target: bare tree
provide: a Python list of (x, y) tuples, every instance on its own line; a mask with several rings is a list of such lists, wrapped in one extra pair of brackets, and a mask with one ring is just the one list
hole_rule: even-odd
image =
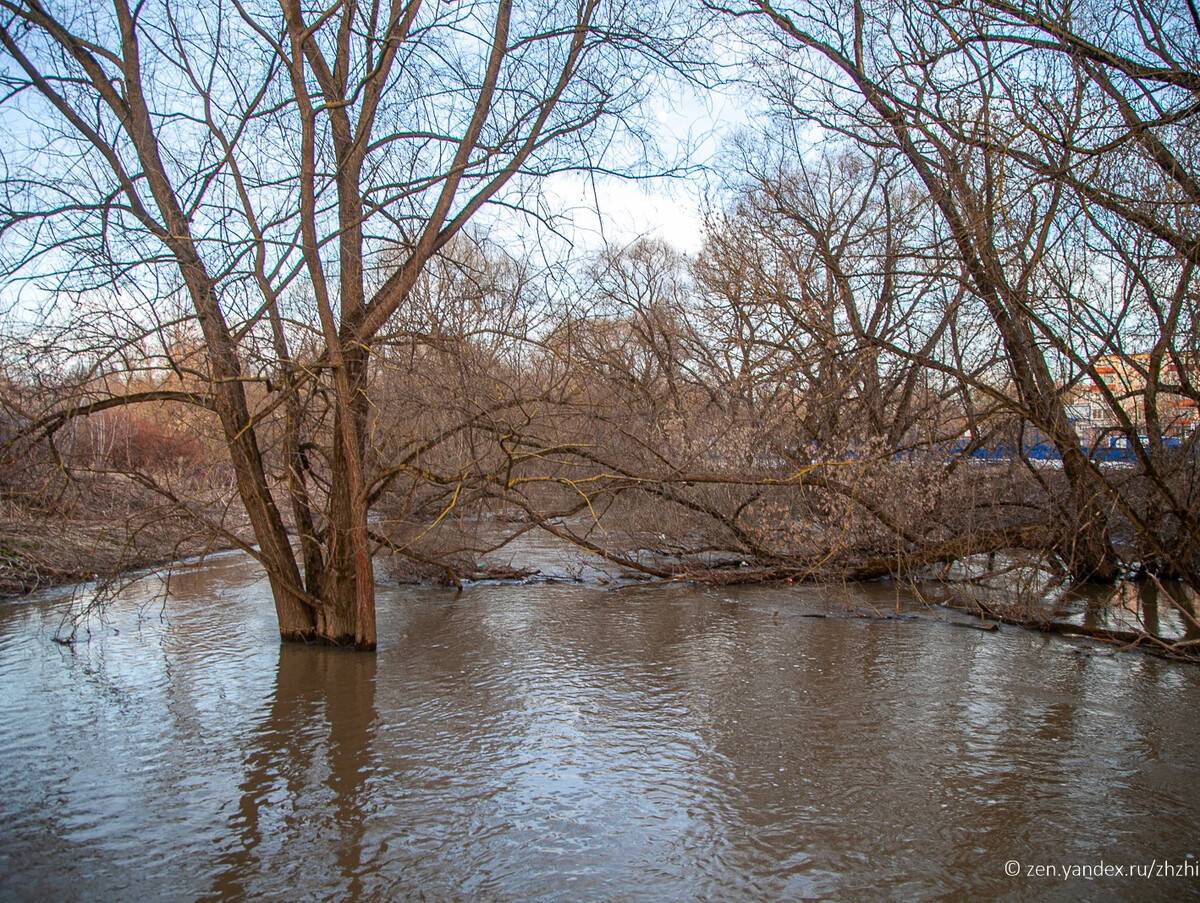
[[(1057, 503), (1059, 526), (1056, 550), (1076, 577), (1107, 580), (1121, 573), (1112, 530), (1117, 529), (1131, 554), (1196, 583), (1196, 507), (1188, 463), (1195, 433), (1184, 429), (1181, 454), (1169, 454), (1161, 437), (1163, 417), (1179, 425), (1194, 404), (1194, 364), (1185, 335), (1194, 301), (1197, 106), (1196, 23), (1182, 4), (1091, 2), (1053, 5), (993, 0), (964, 4), (919, 0), (901, 5), (855, 1), (804, 5), (757, 2), (721, 8), (766, 38), (758, 69), (780, 115), (793, 122), (815, 123), (870, 148), (892, 148), (901, 155), (937, 209), (963, 269), (964, 285), (984, 306), (1004, 352), (1011, 389), (994, 379), (971, 380), (973, 389), (1046, 437), (1057, 451), (1068, 492), (1058, 497), (1053, 479), (1040, 480)], [(1096, 461), (1090, 444), (1104, 438), (1076, 429), (1081, 392), (1136, 455), (1140, 478), (1128, 481)]]
[[(2, 229), (7, 275), (34, 281), (43, 292), (78, 297), (84, 321), (101, 305), (129, 311), (128, 321), (151, 335), (161, 330), (170, 298), (195, 321), (202, 341), (202, 393), (174, 392), (173, 400), (199, 405), (219, 421), (260, 561), (272, 585), (282, 638), (374, 648), (376, 642), (367, 444), (373, 347), (411, 296), (427, 263), (490, 204), (524, 208), (535, 176), (589, 166), (593, 147), (616, 144), (658, 61), (675, 49), (670, 9), (587, 0), (514, 9), (512, 2), (451, 4), (393, 3), (233, 3), (45, 6), (38, 0), (3, 0), (0, 42), (5, 50), (6, 116), (22, 150), (6, 161)], [(275, 493), (283, 494), (302, 547), (297, 561)], [(109, 361), (127, 336), (115, 330), (93, 361)], [(175, 367), (168, 349), (157, 358)], [(92, 412), (76, 405), (69, 417)]]
[[(947, 329), (958, 314), (962, 293), (953, 267), (948, 271), (927, 198), (894, 162), (860, 153), (853, 145), (835, 143), (807, 154), (783, 138), (744, 146), (740, 166), (748, 176), (731, 211), (714, 224), (697, 267), (711, 302), (718, 306), (713, 319), (746, 326), (744, 341), (772, 350), (777, 366), (794, 375), (790, 389), (805, 392), (803, 418), (809, 422), (805, 444), (829, 445), (876, 438), (897, 449), (905, 445), (924, 412), (917, 396), (928, 375), (916, 362), (927, 358), (945, 341)], [(726, 327), (721, 336), (728, 342), (736, 332)]]
[[(984, 302), (1003, 342), (1018, 400), (1031, 420), (1049, 435), (1060, 453), (1072, 492), (1065, 513), (1071, 570), (1079, 576), (1111, 580), (1118, 570), (1103, 509), (1084, 452), (1068, 417), (1030, 319), (1029, 281), (1061, 201), (1055, 192), (1043, 193), (1030, 183), (1023, 204), (1009, 206), (1011, 190), (1000, 199), (996, 156), (981, 149), (979, 141), (961, 140), (962, 133), (998, 135), (1006, 124), (1002, 113), (993, 109), (995, 67), (934, 65), (958, 49), (954, 32), (929, 27), (927, 18), (894, 17), (883, 7), (869, 10), (859, 1), (844, 9), (833, 6), (791, 10), (763, 2), (729, 12), (762, 20), (784, 45), (802, 49), (805, 54), (794, 60), (788, 56), (776, 83), (780, 99), (794, 115), (818, 119), (873, 146), (895, 147), (919, 178), (947, 226), (974, 294)], [(841, 13), (853, 27), (845, 34), (833, 26)]]

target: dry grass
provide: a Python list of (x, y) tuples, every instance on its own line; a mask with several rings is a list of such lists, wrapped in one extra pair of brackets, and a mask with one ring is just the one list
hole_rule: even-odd
[(125, 480), (98, 479), (73, 485), (71, 504), (22, 504), (11, 497), (0, 502), (0, 598), (23, 595), (50, 586), (111, 577), (125, 571), (164, 563), (216, 548), (229, 547), (228, 538), (214, 541), (212, 532), (203, 530), (194, 520)]

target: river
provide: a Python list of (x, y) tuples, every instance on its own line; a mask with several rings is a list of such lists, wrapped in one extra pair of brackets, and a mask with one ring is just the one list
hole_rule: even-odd
[(672, 901), (677, 900), (1175, 900), (1200, 897), (1200, 732), (1196, 729), (1200, 668), (1010, 628), (984, 633), (898, 598), (887, 586), (853, 590), (855, 606), (915, 618), (845, 619), (846, 599), (817, 588), (478, 584), (463, 591), (410, 587), (380, 589), (378, 654), (278, 645), (267, 585), (247, 557), (228, 553), (174, 574), (166, 600), (159, 576), (138, 581), (70, 648), (52, 642), (73, 595), (64, 589), (0, 605), (0, 900)]

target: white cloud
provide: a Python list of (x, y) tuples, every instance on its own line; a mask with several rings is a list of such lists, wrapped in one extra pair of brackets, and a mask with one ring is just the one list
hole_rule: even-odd
[(695, 185), (675, 182), (633, 182), (612, 177), (589, 178), (578, 175), (553, 177), (542, 187), (545, 204), (562, 215), (566, 233), (579, 251), (607, 244), (628, 244), (642, 236), (661, 238), (682, 251), (693, 253), (699, 250), (702, 240), (703, 221), (700, 192)]

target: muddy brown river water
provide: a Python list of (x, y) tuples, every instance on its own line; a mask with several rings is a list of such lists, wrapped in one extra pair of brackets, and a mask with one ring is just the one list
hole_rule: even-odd
[[(267, 586), (247, 558), (231, 553), (175, 575), (165, 602), (157, 577), (138, 582), (73, 649), (51, 641), (72, 597), (62, 589), (0, 607), (0, 900), (334, 900), (339, 901), (1200, 900), (1200, 669), (1008, 628), (990, 634), (954, 624), (957, 618), (902, 604), (912, 620), (836, 618), (844, 606), (812, 588), (603, 587), (573, 583), (381, 590), (378, 655), (278, 645)], [(858, 601), (881, 610), (895, 605), (894, 590), (867, 587)]]

